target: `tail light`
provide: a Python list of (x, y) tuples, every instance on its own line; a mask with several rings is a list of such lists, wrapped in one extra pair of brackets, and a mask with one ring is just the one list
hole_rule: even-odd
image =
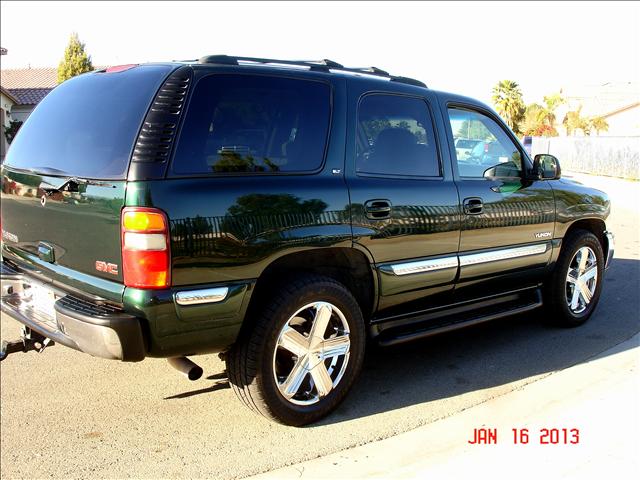
[(489, 152), (489, 145), (490, 144), (486, 143), (484, 145), (484, 152), (487, 153)]
[(139, 65), (137, 64), (126, 64), (124, 65), (112, 66), (105, 69), (103, 73), (116, 73), (128, 70), (137, 66)]
[(158, 209), (142, 207), (127, 207), (122, 210), (121, 225), (121, 233), (124, 282), (126, 286), (147, 289), (159, 289), (168, 287), (170, 283), (170, 257), (168, 220), (165, 214)]

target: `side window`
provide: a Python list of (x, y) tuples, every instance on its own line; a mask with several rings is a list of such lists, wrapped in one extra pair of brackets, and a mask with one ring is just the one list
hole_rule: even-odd
[(359, 106), (357, 132), (356, 171), (360, 173), (436, 177), (441, 175), (433, 127), (427, 104), (421, 99), (393, 95), (373, 94), (364, 97)]
[(324, 83), (304, 80), (263, 76), (237, 75), (212, 75), (199, 80), (192, 96), (173, 161), (172, 172), (179, 174), (192, 174), (246, 172), (254, 173), (269, 172), (299, 172), (312, 171), (320, 167), (323, 161), (330, 119), (330, 86)]
[(489, 117), (479, 112), (457, 108), (449, 108), (448, 112), (455, 143), (455, 150), (459, 173), (460, 177), (520, 177), (522, 170), (522, 159), (519, 150), (499, 124)]

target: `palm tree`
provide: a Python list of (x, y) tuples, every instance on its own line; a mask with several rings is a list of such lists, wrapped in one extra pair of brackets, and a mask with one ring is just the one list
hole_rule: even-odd
[(548, 96), (544, 96), (543, 100), (546, 106), (546, 123), (554, 128), (556, 120), (555, 111), (558, 107), (567, 101), (562, 97), (560, 93), (556, 93)]
[(527, 135), (534, 135), (537, 130), (543, 125), (545, 124), (547, 116), (547, 112), (545, 108), (538, 104), (534, 103), (527, 106), (525, 112), (523, 120), (519, 126), (522, 134)]
[(594, 117), (593, 116), (590, 120), (591, 127), (596, 130), (597, 135), (599, 135), (601, 131), (605, 131), (604, 132), (608, 131), (609, 126), (607, 122), (604, 117), (598, 116)]
[(517, 134), (519, 133), (519, 125), (524, 116), (525, 108), (520, 88), (516, 81), (509, 80), (500, 80), (492, 90), (492, 100), (498, 112), (504, 119), (511, 129)]
[(567, 132), (567, 136), (570, 136), (578, 129), (582, 130), (587, 136), (590, 133), (587, 133), (588, 127), (587, 123), (584, 118), (581, 117), (581, 111), (582, 105), (575, 111), (571, 111), (567, 112), (562, 122)]

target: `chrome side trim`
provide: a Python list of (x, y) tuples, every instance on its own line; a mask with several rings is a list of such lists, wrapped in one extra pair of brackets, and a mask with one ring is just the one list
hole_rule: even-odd
[(485, 252), (425, 260), (390, 265), (384, 268), (390, 268), (393, 274), (397, 276), (429, 272), (445, 269), (491, 262), (528, 256), (545, 253), (549, 247), (547, 242), (541, 244), (529, 245), (518, 247), (513, 247)]
[(393, 273), (398, 276), (411, 274), (428, 272), (450, 268), (458, 268), (458, 259), (456, 255), (455, 257), (447, 257), (438, 259), (426, 260), (390, 265), (390, 267)]
[(460, 258), (460, 265), (465, 266), (491, 262), (522, 257), (527, 256), (545, 253), (548, 249), (548, 243), (540, 244), (509, 248), (480, 253), (461, 255)]
[(214, 303), (223, 301), (227, 296), (229, 290), (228, 287), (218, 287), (216, 288), (212, 288), (177, 292), (175, 295), (176, 302), (180, 305), (194, 305), (208, 303)]
[(615, 246), (615, 238), (613, 233), (609, 231), (605, 231), (605, 237), (607, 241), (607, 252), (605, 253), (606, 257), (605, 264), (605, 270), (609, 268), (611, 262), (614, 256)]

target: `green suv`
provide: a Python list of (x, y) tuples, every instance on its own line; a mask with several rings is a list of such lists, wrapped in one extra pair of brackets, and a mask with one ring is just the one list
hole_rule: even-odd
[[(611, 206), (606, 194), (560, 177), (559, 161), (547, 154), (532, 159), (495, 111), (474, 99), (428, 89), (423, 83), (375, 68), (351, 69), (332, 61), (302, 62), (217, 55), (186, 62), (120, 66), (81, 75), (58, 86), (38, 105), (15, 138), (2, 169), (2, 311), (25, 325), (21, 339), (3, 344), (2, 358), (15, 351), (40, 350), (55, 342), (103, 358), (132, 361), (161, 356), (192, 379), (203, 373), (187, 356), (219, 352), (226, 362), (229, 381), (240, 399), (257, 412), (284, 424), (301, 425), (318, 420), (339, 405), (358, 376), (368, 340), (390, 346), (544, 306), (547, 319), (565, 328), (580, 325), (591, 316), (599, 299), (604, 271), (613, 255), (613, 237), (604, 224)], [(454, 138), (479, 141), (482, 156), (457, 158)]]

